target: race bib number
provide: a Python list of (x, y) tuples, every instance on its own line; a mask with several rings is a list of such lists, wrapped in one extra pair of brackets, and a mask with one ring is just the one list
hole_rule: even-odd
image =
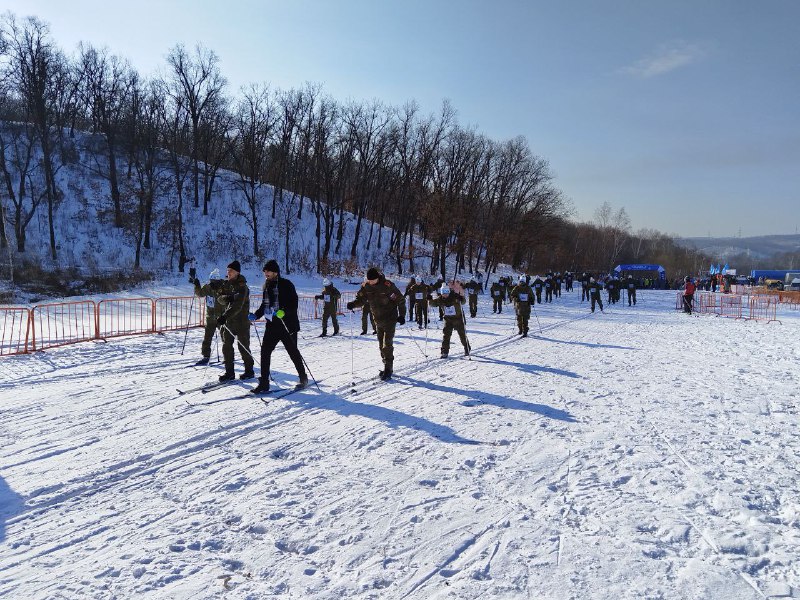
[(444, 315), (447, 316), (456, 316), (456, 310), (455, 306), (445, 306), (444, 309)]
[(499, 291), (495, 291), (494, 293), (493, 291), (493, 295), (496, 297), (500, 296), (500, 292)]
[(635, 285), (633, 284), (629, 284), (629, 289), (634, 289)]
[(468, 292), (470, 296), (471, 295), (476, 295), (477, 293), (477, 292), (474, 288), (470, 288)]
[(423, 300), (424, 294), (421, 292), (416, 292), (415, 295), (415, 299), (418, 300)]
[(329, 303), (331, 300), (331, 298), (329, 294), (324, 294), (323, 297), (323, 299), (325, 303)]
[(528, 300), (528, 294), (526, 293), (520, 293), (519, 296), (519, 300), (522, 302), (527, 302)]
[(552, 286), (548, 283), (546, 283), (545, 286), (548, 289)]
[(209, 309), (213, 309), (215, 306), (215, 298), (211, 296), (207, 296), (206, 299), (206, 304)]

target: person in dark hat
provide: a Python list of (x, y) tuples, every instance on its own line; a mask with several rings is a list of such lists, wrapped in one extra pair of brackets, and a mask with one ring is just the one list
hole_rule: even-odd
[(271, 355), (279, 341), (283, 344), (297, 371), (299, 379), (296, 389), (307, 388), (308, 380), (303, 359), (297, 345), (297, 338), (300, 327), (298, 315), (298, 297), (295, 287), (291, 281), (280, 276), (278, 261), (270, 260), (265, 263), (263, 270), (265, 280), (262, 290), (262, 301), (259, 307), (254, 313), (250, 313), (249, 318), (254, 321), (263, 317), (266, 321), (261, 351), (261, 357), (259, 384), (250, 391), (254, 394), (262, 394), (270, 391), (270, 371)]
[(254, 360), (249, 348), (250, 334), (250, 325), (248, 320), (249, 302), (249, 290), (245, 277), (240, 274), (241, 268), (239, 261), (235, 260), (228, 265), (226, 272), (226, 280), (223, 284), (222, 293), (217, 297), (223, 308), (223, 312), (217, 319), (217, 327), (219, 327), (223, 344), (223, 353), (225, 368), (225, 373), (219, 377), (220, 381), (228, 381), (235, 379), (234, 366), (234, 339), (238, 342), (239, 352), (245, 367), (244, 373), (239, 376), (244, 380), (254, 378)]
[(375, 320), (381, 355), (385, 368), (378, 374), (382, 380), (390, 379), (393, 371), (393, 341), (396, 324), (405, 324), (405, 299), (403, 293), (376, 268), (372, 267), (366, 272), (366, 280), (358, 292), (355, 299), (347, 304), (348, 310), (367, 305), (371, 308)]

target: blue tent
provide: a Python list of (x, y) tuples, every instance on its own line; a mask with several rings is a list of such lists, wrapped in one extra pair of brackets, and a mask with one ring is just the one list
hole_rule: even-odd
[(666, 281), (665, 269), (661, 265), (643, 264), (626, 264), (624, 265), (619, 265), (615, 267), (614, 271), (618, 273), (622, 271), (657, 271), (659, 274), (659, 280)]

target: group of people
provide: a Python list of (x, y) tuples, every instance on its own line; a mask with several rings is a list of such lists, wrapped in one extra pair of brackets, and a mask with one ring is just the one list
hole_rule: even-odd
[[(270, 392), (270, 371), (271, 355), (279, 342), (284, 345), (297, 371), (299, 380), (296, 387), (303, 388), (309, 384), (304, 360), (297, 345), (297, 336), (300, 329), (298, 314), (298, 297), (295, 287), (290, 280), (281, 277), (278, 262), (270, 259), (263, 266), (264, 279), (261, 303), (254, 312), (250, 312), (250, 299), (249, 288), (238, 261), (234, 261), (227, 266), (225, 279), (213, 277), (203, 286), (197, 278), (193, 279), (195, 295), (206, 299), (206, 315), (205, 334), (201, 348), (202, 356), (197, 365), (209, 364), (211, 349), (211, 341), (217, 330), (222, 340), (225, 371), (219, 378), (220, 382), (235, 380), (234, 363), (234, 341), (236, 343), (245, 368), (239, 379), (246, 380), (254, 378), (254, 357), (250, 349), (250, 323), (262, 318), (265, 322), (260, 354), (260, 371), (257, 385), (250, 391), (255, 394)], [(338, 324), (334, 313), (333, 317), (334, 335), (338, 332)]]
[[(260, 352), (260, 371), (257, 385), (251, 391), (256, 394), (269, 392), (271, 355), (279, 342), (284, 345), (298, 373), (297, 389), (308, 386), (307, 366), (298, 348), (297, 337), (300, 329), (297, 292), (291, 281), (281, 276), (278, 261), (268, 260), (263, 267), (264, 278), (260, 306), (251, 313), (249, 289), (238, 260), (228, 264), (224, 280), (214, 271), (209, 282), (203, 286), (197, 278), (192, 278), (195, 295), (206, 299), (206, 329), (201, 348), (202, 356), (197, 365), (209, 363), (212, 337), (218, 332), (222, 341), (225, 371), (219, 378), (221, 382), (234, 380), (234, 342), (238, 348), (244, 364), (244, 371), (239, 377), (243, 380), (253, 379), (255, 359), (250, 349), (250, 327), (252, 322), (263, 318), (265, 323)], [(429, 306), (438, 309), (440, 320), (444, 322), (441, 349), (442, 359), (449, 356), (452, 333), (456, 332), (468, 357), (471, 349), (466, 332), (466, 304), (471, 318), (477, 317), (479, 294), (483, 293), (482, 278), (471, 277), (464, 284), (454, 279), (448, 284), (441, 278), (412, 277), (403, 292), (376, 267), (369, 268), (354, 300), (345, 304), (348, 310), (362, 309), (362, 335), (367, 335), (369, 322), (378, 340), (383, 367), (378, 374), (383, 381), (392, 378), (394, 363), (393, 342), (397, 325), (405, 325), (406, 319), (415, 320), (420, 329), (428, 327)], [(581, 284), (582, 300), (590, 301), (592, 313), (598, 305), (603, 312), (602, 281), (587, 273), (578, 276), (569, 273), (546, 273), (542, 276), (520, 275), (516, 281), (503, 276), (489, 288), (494, 314), (502, 313), (504, 303), (512, 303), (515, 311), (518, 335), (527, 338), (532, 307), (538, 303), (548, 303), (561, 296), (562, 284), (571, 292), (576, 278)], [(332, 336), (339, 334), (337, 315), (341, 292), (325, 277), (321, 293), (314, 296), (323, 303), (321, 338), (328, 336), (328, 320), (333, 326)], [(636, 283), (631, 276), (621, 280), (610, 275), (605, 281), (609, 303), (619, 302), (622, 288), (626, 290), (629, 305), (636, 305)]]

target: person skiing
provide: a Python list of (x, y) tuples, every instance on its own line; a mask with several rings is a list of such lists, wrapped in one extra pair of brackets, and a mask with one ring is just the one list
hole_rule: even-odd
[(465, 297), (445, 284), (438, 291), (437, 297), (432, 296), (430, 301), (433, 306), (442, 307), (444, 312), (444, 322), (442, 343), (441, 350), (441, 358), (447, 358), (449, 354), (450, 342), (453, 329), (457, 332), (464, 348), (465, 357), (470, 355), (470, 346), (466, 336), (464, 315), (462, 306), (465, 302)]
[(391, 378), (393, 371), (393, 340), (397, 324), (405, 324), (405, 299), (402, 292), (375, 267), (371, 267), (366, 274), (366, 280), (356, 295), (355, 299), (347, 303), (348, 311), (361, 306), (369, 305), (374, 315), (382, 360), (385, 368), (379, 372), (380, 379), (385, 381)]
[(200, 278), (193, 278), (192, 282), (194, 286), (194, 295), (199, 298), (205, 298), (206, 312), (204, 337), (201, 346), (201, 359), (194, 363), (199, 366), (205, 365), (209, 363), (211, 352), (211, 342), (217, 330), (217, 319), (222, 315), (223, 307), (218, 298), (222, 293), (224, 280), (219, 277), (219, 270), (214, 268), (209, 277), (209, 282), (201, 286)]
[(463, 286), (467, 293), (469, 304), (470, 317), (474, 319), (477, 315), (478, 299), (478, 294), (482, 288), (476, 281), (474, 276), (469, 279), (467, 284)]
[(582, 294), (581, 298), (581, 302), (585, 301), (590, 299), (589, 289), (590, 281), (591, 277), (584, 272), (580, 279)]
[(414, 321), (414, 316), (415, 304), (413, 294), (413, 288), (417, 285), (417, 281), (415, 276), (411, 276), (407, 285), (405, 289), (404, 295), (408, 300), (408, 314), (407, 321)]
[(327, 322), (330, 317), (333, 327), (333, 337), (339, 333), (339, 326), (337, 317), (338, 303), (341, 296), (340, 292), (332, 283), (328, 278), (324, 278), (322, 293), (314, 296), (316, 300), (323, 300), (322, 331), (319, 337), (327, 337)]
[(628, 305), (631, 306), (631, 303), (636, 306), (636, 283), (633, 279), (632, 275), (628, 275), (626, 283)]
[[(361, 316), (362, 330), (360, 335), (368, 335), (368, 324), (371, 323), (372, 329), (372, 334), (376, 336), (376, 321), (369, 304), (365, 303), (362, 307), (362, 318)], [(367, 281), (366, 277), (365, 275), (363, 282)], [(362, 283), (363, 288), (364, 283)]]
[(297, 345), (297, 338), (300, 327), (298, 315), (298, 296), (294, 285), (290, 280), (280, 277), (280, 270), (277, 261), (273, 259), (265, 263), (263, 270), (265, 280), (262, 289), (262, 300), (256, 312), (247, 314), (251, 322), (264, 317), (266, 321), (261, 348), (259, 382), (250, 392), (254, 394), (262, 394), (270, 391), (270, 369), (272, 353), (279, 341), (283, 344), (297, 371), (299, 380), (295, 387), (300, 390), (308, 386), (308, 379), (303, 360)]
[(552, 303), (553, 299), (553, 295), (554, 281), (552, 273), (547, 273), (544, 281), (545, 297), (545, 303)]
[(504, 294), (503, 289), (503, 285), (499, 281), (495, 281), (490, 287), (490, 294), (492, 298), (493, 304), (493, 313), (502, 313), (502, 309), (503, 297)]
[(514, 302), (516, 311), (518, 331), (522, 337), (527, 337), (528, 331), (528, 324), (531, 311), (531, 304), (533, 301), (533, 291), (527, 283), (524, 275), (520, 275), (519, 282), (511, 291), (510, 296)]
[(599, 305), (600, 311), (604, 313), (601, 295), (602, 285), (591, 276), (588, 281), (587, 291), (591, 304), (591, 313), (595, 312), (595, 304)]
[(693, 299), (696, 287), (689, 276), (686, 276), (684, 280), (683, 297), (683, 309), (685, 313), (691, 314), (693, 306)]
[(542, 290), (544, 286), (544, 282), (539, 275), (536, 275), (532, 282), (531, 286), (535, 294), (536, 303), (541, 304), (542, 300)]
[(218, 299), (224, 310), (217, 320), (217, 325), (221, 331), (225, 369), (225, 373), (218, 378), (221, 382), (233, 380), (235, 376), (234, 369), (234, 340), (238, 341), (238, 347), (245, 369), (239, 379), (246, 380), (254, 377), (254, 360), (249, 348), (250, 336), (250, 324), (248, 320), (249, 300), (249, 290), (245, 277), (240, 273), (241, 267), (238, 260), (234, 260), (226, 269), (226, 279), (223, 283), (221, 292)]
[(416, 320), (419, 329), (428, 328), (428, 301), (429, 287), (425, 282), (424, 277), (420, 277), (420, 281), (410, 290), (410, 296), (409, 301), (415, 306), (414, 310), (416, 315)]

